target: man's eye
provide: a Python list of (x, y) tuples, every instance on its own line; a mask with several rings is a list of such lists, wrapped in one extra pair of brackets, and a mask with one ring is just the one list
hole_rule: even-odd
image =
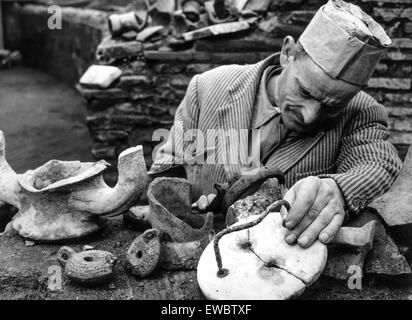
[(310, 94), (304, 89), (300, 87), (299, 86), (299, 91), (301, 96), (308, 99), (311, 98), (312, 98)]

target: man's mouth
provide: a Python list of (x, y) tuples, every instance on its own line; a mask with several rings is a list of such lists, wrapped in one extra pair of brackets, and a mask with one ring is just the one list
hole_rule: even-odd
[(319, 124), (318, 122), (312, 123), (309, 125), (305, 124), (303, 116), (297, 109), (298, 109), (298, 107), (290, 106), (288, 106), (289, 115), (289, 120), (293, 125), (294, 128), (293, 131), (301, 132), (302, 133), (306, 133), (314, 131)]
[(289, 114), (290, 114), (292, 119), (291, 119), (298, 127), (305, 128), (306, 126), (304, 122), (304, 119), (301, 113), (296, 110), (295, 111), (296, 107), (290, 106), (289, 107)]

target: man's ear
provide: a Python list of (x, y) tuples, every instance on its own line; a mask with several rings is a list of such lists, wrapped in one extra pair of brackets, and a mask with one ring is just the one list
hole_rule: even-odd
[(287, 65), (290, 60), (291, 59), (295, 56), (296, 50), (296, 44), (292, 36), (287, 36), (283, 39), (282, 50), (281, 48), (280, 59), (280, 63), (283, 68)]

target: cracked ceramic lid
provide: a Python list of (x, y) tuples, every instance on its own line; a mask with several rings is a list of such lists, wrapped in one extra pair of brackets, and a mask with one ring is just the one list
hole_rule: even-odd
[[(218, 270), (212, 241), (207, 247), (200, 258), (197, 270), (197, 276), (199, 285), (206, 298), (216, 300), (229, 299), (242, 299), (259, 300), (263, 299), (278, 300), (290, 299), (299, 295), (320, 276), (325, 266), (327, 258), (327, 247), (317, 240), (311, 247), (304, 249), (297, 245), (288, 245), (284, 240), (287, 229), (282, 226), (282, 219), (279, 212), (272, 212), (262, 222), (251, 228), (228, 234), (222, 237), (219, 244), (223, 267), (229, 271), (225, 277), (217, 277)], [(238, 225), (256, 219), (256, 215), (234, 224)]]

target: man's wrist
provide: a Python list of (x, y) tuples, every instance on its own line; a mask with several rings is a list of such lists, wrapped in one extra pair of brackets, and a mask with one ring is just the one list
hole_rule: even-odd
[(341, 201), (343, 208), (345, 216), (344, 221), (344, 223), (346, 223), (350, 216), (350, 212), (349, 207), (347, 203), (343, 193), (339, 185), (335, 179), (333, 179), (333, 176), (324, 176), (326, 177), (321, 177), (322, 180), (326, 180), (327, 179), (333, 182), (339, 192), (341, 196)]

